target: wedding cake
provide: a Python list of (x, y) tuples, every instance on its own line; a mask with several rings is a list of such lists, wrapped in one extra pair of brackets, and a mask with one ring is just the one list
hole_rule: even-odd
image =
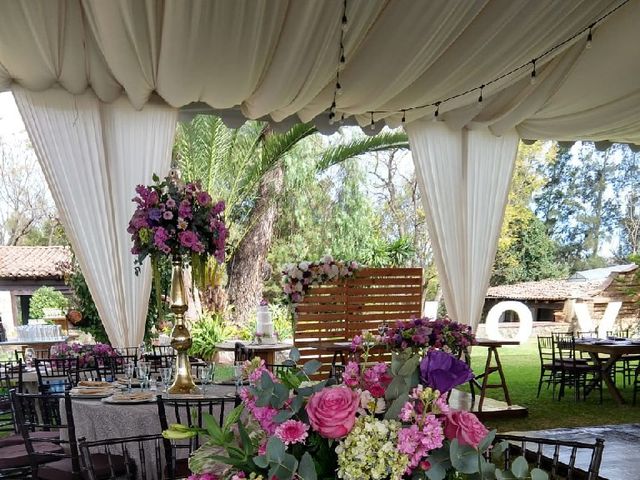
[(276, 344), (276, 337), (274, 333), (274, 327), (268, 305), (263, 300), (257, 309), (256, 336), (257, 341), (264, 344)]

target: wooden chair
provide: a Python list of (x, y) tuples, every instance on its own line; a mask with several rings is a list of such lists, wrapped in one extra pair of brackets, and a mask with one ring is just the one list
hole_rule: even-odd
[[(25, 443), (30, 463), (33, 478), (43, 480), (82, 480), (82, 472), (73, 416), (72, 403), (68, 392), (62, 395), (42, 394), (22, 394), (13, 392), (13, 402), (17, 418)], [(46, 432), (66, 430), (66, 440), (62, 440), (63, 435), (58, 435), (56, 439), (48, 438), (43, 438), (37, 433), (42, 431)], [(90, 461), (95, 465), (102, 465), (102, 472), (107, 462), (107, 457), (102, 453), (95, 453)], [(125, 471), (124, 458), (120, 457), (112, 460), (116, 470), (121, 474)], [(64, 422), (60, 409), (62, 399), (66, 418)], [(58, 448), (43, 451), (42, 446), (52, 445)], [(100, 475), (99, 480), (110, 477)]]
[(586, 399), (587, 391), (587, 386), (595, 386), (599, 391), (600, 404), (603, 399), (601, 374), (599, 366), (592, 363), (585, 362), (576, 357), (575, 344), (575, 337), (568, 335), (555, 335), (554, 338), (556, 351), (559, 359), (560, 389), (558, 398), (559, 400), (564, 396), (565, 388), (569, 387), (574, 389), (574, 400), (579, 401), (582, 393), (582, 399)]
[[(88, 480), (108, 480), (122, 479), (155, 480), (163, 478), (163, 438), (161, 434), (129, 437), (115, 438), (87, 442), (84, 438), (79, 439), (79, 448), (81, 455), (81, 462)], [(115, 467), (124, 459), (124, 471), (120, 471)], [(97, 453), (104, 455), (101, 461), (97, 461)], [(149, 459), (148, 452), (153, 453)]]
[[(497, 435), (493, 444), (504, 441), (509, 441), (509, 447), (504, 451), (502, 459), (505, 467), (509, 468), (514, 458), (524, 455), (532, 468), (537, 467), (548, 473), (550, 480), (562, 479), (575, 480), (579, 479), (586, 480), (598, 480), (604, 446), (604, 440), (597, 437), (594, 444), (588, 443), (556, 440), (513, 435)], [(588, 455), (589, 459), (587, 469), (585, 470), (576, 466), (576, 461), (580, 453)]]
[(34, 359), (35, 367), (37, 374), (39, 389), (40, 393), (62, 393), (76, 385), (80, 379), (80, 373), (78, 359), (76, 358), (59, 359), (53, 358), (45, 359)]
[(537, 339), (540, 364), (540, 375), (537, 392), (537, 397), (539, 398), (541, 391), (542, 385), (546, 384), (548, 389), (552, 385), (552, 398), (555, 398), (555, 394), (556, 386), (559, 382), (559, 362), (556, 358), (553, 336), (538, 336)]
[[(203, 427), (203, 414), (207, 413), (213, 415), (221, 426), (225, 416), (241, 403), (240, 397), (229, 397), (194, 399), (184, 399), (166, 398), (157, 396), (158, 413), (162, 430), (167, 430), (169, 426), (167, 412), (171, 412), (175, 422), (194, 427)], [(200, 440), (198, 436), (183, 442), (164, 440), (164, 446), (166, 462), (166, 475), (171, 479), (188, 477), (189, 473), (187, 457), (200, 446)], [(179, 454), (184, 451), (184, 455)]]
[[(617, 374), (621, 374), (623, 382), (623, 386), (630, 385), (634, 383), (636, 369), (640, 366), (640, 355), (625, 355), (612, 367), (612, 375), (615, 382)], [(608, 339), (626, 339), (630, 338), (630, 330), (628, 327), (627, 329), (622, 329), (605, 332)]]
[(242, 362), (252, 360), (255, 356), (255, 351), (246, 346), (240, 342), (236, 342), (234, 345), (234, 362)]

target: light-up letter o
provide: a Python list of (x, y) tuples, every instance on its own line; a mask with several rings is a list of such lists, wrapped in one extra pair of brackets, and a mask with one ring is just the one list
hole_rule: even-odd
[(532, 333), (533, 325), (533, 319), (531, 311), (526, 305), (521, 302), (513, 301), (505, 301), (497, 304), (491, 308), (487, 315), (485, 326), (487, 337), (493, 340), (504, 340), (499, 331), (499, 319), (505, 311), (513, 310), (518, 316), (520, 325), (516, 339), (521, 343), (526, 342)]

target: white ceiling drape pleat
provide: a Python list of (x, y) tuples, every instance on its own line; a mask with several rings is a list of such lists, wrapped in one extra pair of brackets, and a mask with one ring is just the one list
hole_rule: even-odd
[(451, 318), (476, 328), (479, 322), (494, 259), (506, 204), (519, 140), (515, 131), (507, 132), (498, 138), (485, 128), (475, 130), (453, 129), (444, 123), (421, 120), (409, 124), (405, 127), (409, 138), (418, 181), (427, 214), (427, 224), (447, 310)]
[(168, 171), (178, 111), (170, 107), (147, 104), (143, 110), (135, 110), (125, 97), (105, 105), (89, 91), (81, 95), (72, 95), (61, 89), (34, 92), (15, 86), (14, 96), (50, 188), (68, 238), (73, 248), (111, 343), (117, 347), (137, 345), (142, 341), (151, 283), (148, 264), (143, 268), (139, 277), (135, 276), (127, 225), (135, 206), (132, 200), (136, 185), (149, 183), (153, 173), (163, 174)]

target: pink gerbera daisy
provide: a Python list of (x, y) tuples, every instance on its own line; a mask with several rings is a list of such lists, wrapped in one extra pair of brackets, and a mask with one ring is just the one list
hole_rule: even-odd
[(286, 445), (304, 442), (308, 435), (309, 426), (301, 421), (295, 420), (288, 420), (276, 427), (275, 436), (281, 440)]

